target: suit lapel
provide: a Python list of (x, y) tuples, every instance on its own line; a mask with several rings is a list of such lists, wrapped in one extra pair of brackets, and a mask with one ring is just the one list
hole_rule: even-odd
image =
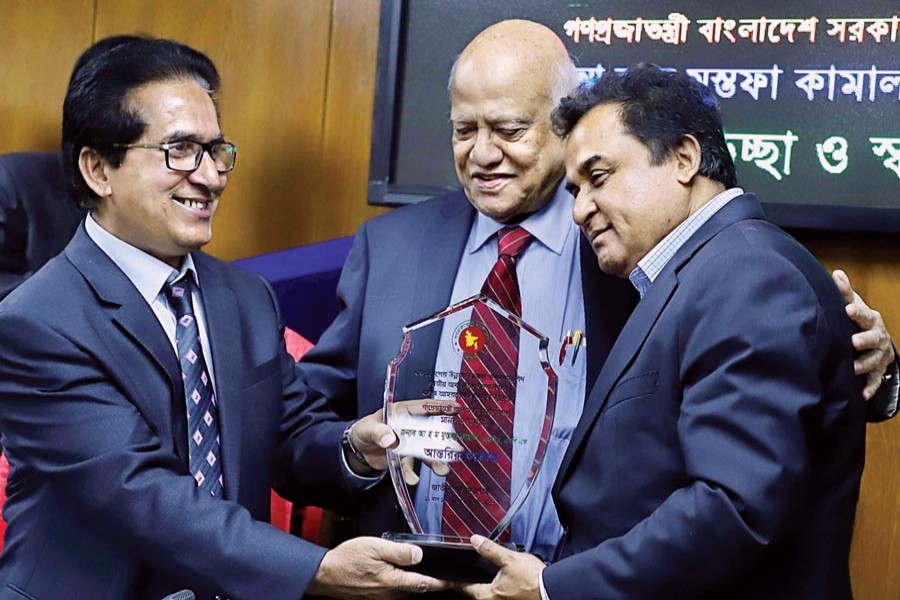
[[(475, 212), (465, 195), (461, 191), (453, 196), (459, 200), (442, 207), (439, 213), (440, 217), (422, 230), (420, 243), (421, 253), (416, 256), (417, 261), (415, 281), (411, 293), (413, 300), (412, 314), (416, 320), (427, 317), (444, 309), (449, 305), (456, 276), (468, 238)], [(440, 338), (440, 327), (427, 327), (417, 339), (424, 351), (419, 355), (431, 362), (429, 368), (433, 368), (437, 355)], [(425, 261), (420, 258), (427, 255), (435, 256), (434, 260)]]
[[(105, 317), (147, 356), (148, 362), (162, 373), (169, 384), (169, 403), (160, 403), (159, 392), (152, 390), (138, 390), (131, 397), (143, 414), (150, 415), (149, 421), (158, 428), (160, 437), (172, 436), (177, 454), (186, 462), (188, 454), (183, 391), (180, 366), (170, 341), (147, 303), (127, 277), (115, 264), (88, 236), (82, 223), (65, 252), (65, 256), (82, 275), (95, 292)], [(140, 365), (121, 364), (122, 356), (114, 346), (109, 348), (108, 357), (117, 367), (118, 373), (129, 373), (124, 380), (140, 380)]]
[(242, 404), (240, 394), (242, 363), (241, 351), (242, 343), (237, 299), (233, 291), (227, 284), (216, 266), (200, 252), (192, 254), (197, 268), (206, 321), (206, 328), (212, 354), (220, 434), (222, 442), (220, 447), (224, 485), (224, 498), (237, 500), (240, 482), (240, 465), (242, 434)]
[(557, 488), (565, 476), (572, 462), (573, 456), (583, 441), (585, 436), (605, 405), (611, 391), (643, 344), (646, 338), (677, 286), (677, 280), (673, 272), (664, 272), (653, 285), (648, 293), (638, 304), (619, 336), (605, 362), (587, 400), (582, 414), (564, 457), (556, 483)]
[(579, 233), (580, 241), (579, 245), (583, 298), (585, 310), (585, 328), (587, 340), (587, 360), (585, 394), (585, 401), (589, 398), (595, 382), (616, 340), (639, 298), (637, 293), (628, 281), (603, 273), (599, 268), (595, 254), (587, 238)]

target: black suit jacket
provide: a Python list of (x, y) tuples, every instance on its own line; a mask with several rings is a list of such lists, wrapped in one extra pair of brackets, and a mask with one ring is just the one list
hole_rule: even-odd
[(53, 257), (63, 250), (73, 235), (78, 224), (84, 216), (84, 212), (67, 193), (60, 153), (36, 152), (0, 155), (0, 300)]

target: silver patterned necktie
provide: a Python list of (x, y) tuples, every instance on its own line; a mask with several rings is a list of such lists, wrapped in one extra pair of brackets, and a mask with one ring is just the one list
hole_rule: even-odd
[(209, 491), (212, 495), (221, 497), (223, 486), (220, 458), (220, 444), (216, 400), (211, 380), (206, 365), (200, 340), (199, 328), (193, 308), (192, 295), (194, 285), (190, 271), (173, 283), (166, 282), (164, 292), (176, 319), (176, 346), (181, 369), (186, 402), (189, 444), (189, 469), (199, 488)]

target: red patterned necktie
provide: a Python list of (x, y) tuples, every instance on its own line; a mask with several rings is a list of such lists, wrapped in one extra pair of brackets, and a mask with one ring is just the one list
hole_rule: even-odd
[(186, 273), (182, 278), (173, 283), (167, 283), (164, 287), (165, 295), (176, 317), (176, 341), (186, 400), (189, 441), (189, 469), (198, 486), (215, 496), (222, 496), (222, 470), (219, 461), (219, 437), (215, 394), (206, 366), (200, 341), (199, 329), (193, 308), (192, 297), (193, 281), (190, 273)]
[[(510, 507), (510, 488), (512, 459), (513, 413), (516, 390), (515, 376), (517, 372), (519, 348), (519, 329), (517, 325), (498, 315), (482, 303), (476, 303), (471, 321), (482, 324), (487, 334), (483, 350), (463, 355), (458, 386), (458, 402), (462, 408), (461, 417), (455, 426), (466, 455), (463, 460), (452, 463), (450, 473), (446, 479), (442, 525), (443, 535), (470, 537), (473, 533), (488, 536)], [(498, 234), (498, 258), (482, 287), (482, 293), (516, 315), (521, 316), (521, 298), (516, 272), (516, 259), (534, 238), (519, 226), (503, 228)], [(502, 543), (510, 540), (508, 527), (499, 538)]]

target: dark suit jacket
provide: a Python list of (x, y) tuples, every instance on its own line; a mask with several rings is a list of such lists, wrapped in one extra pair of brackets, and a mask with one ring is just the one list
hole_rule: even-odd
[(815, 259), (791, 238), (764, 220), (754, 195), (734, 199), (699, 229), (675, 255), (638, 305), (614, 347), (592, 391), (554, 487), (554, 495), (566, 533), (561, 560), (545, 569), (543, 579), (551, 599), (715, 597), (720, 598), (850, 598), (848, 554), (864, 453), (864, 411), (860, 379), (853, 375), (850, 325), (834, 283)]
[[(349, 419), (369, 414), (382, 407), (386, 367), (399, 352), (402, 339), (402, 327), (447, 307), (470, 228), (476, 213), (461, 190), (426, 202), (396, 210), (371, 220), (360, 227), (337, 288), (342, 311), (300, 365), (311, 388), (333, 400), (335, 409)], [(584, 240), (581, 250), (583, 287), (586, 307), (600, 299), (604, 309), (586, 313), (589, 382), (593, 381), (636, 300), (636, 294), (628, 283), (601, 273), (589, 245)], [(349, 533), (380, 535), (386, 531), (407, 531), (406, 523), (399, 510), (390, 482), (388, 477), (378, 485), (353, 499), (351, 505), (342, 507), (358, 517), (358, 528), (351, 527)], [(421, 353), (423, 370), (433, 370), (439, 339), (437, 330), (428, 350)], [(320, 497), (310, 501), (328, 505), (332, 498)]]
[(90, 239), (82, 226), (64, 252), (0, 303), (0, 428), (11, 466), (4, 516), (8, 522), (4, 551), (0, 557), (0, 599), (102, 598), (154, 598), (185, 588), (193, 589), (201, 599), (216, 594), (243, 599), (299, 599), (326, 551), (267, 525), (271, 485), (283, 491), (307, 483), (340, 486), (338, 441), (344, 425), (307, 400), (292, 361), (284, 347), (275, 298), (262, 279), (198, 252), (194, 256), (204, 302), (216, 380), (225, 489), (223, 501), (198, 490), (188, 472), (185, 401), (179, 366), (172, 345), (151, 310), (128, 279)]
[(64, 249), (85, 213), (67, 194), (60, 153), (29, 153), (0, 155), (0, 300), (53, 257)]

